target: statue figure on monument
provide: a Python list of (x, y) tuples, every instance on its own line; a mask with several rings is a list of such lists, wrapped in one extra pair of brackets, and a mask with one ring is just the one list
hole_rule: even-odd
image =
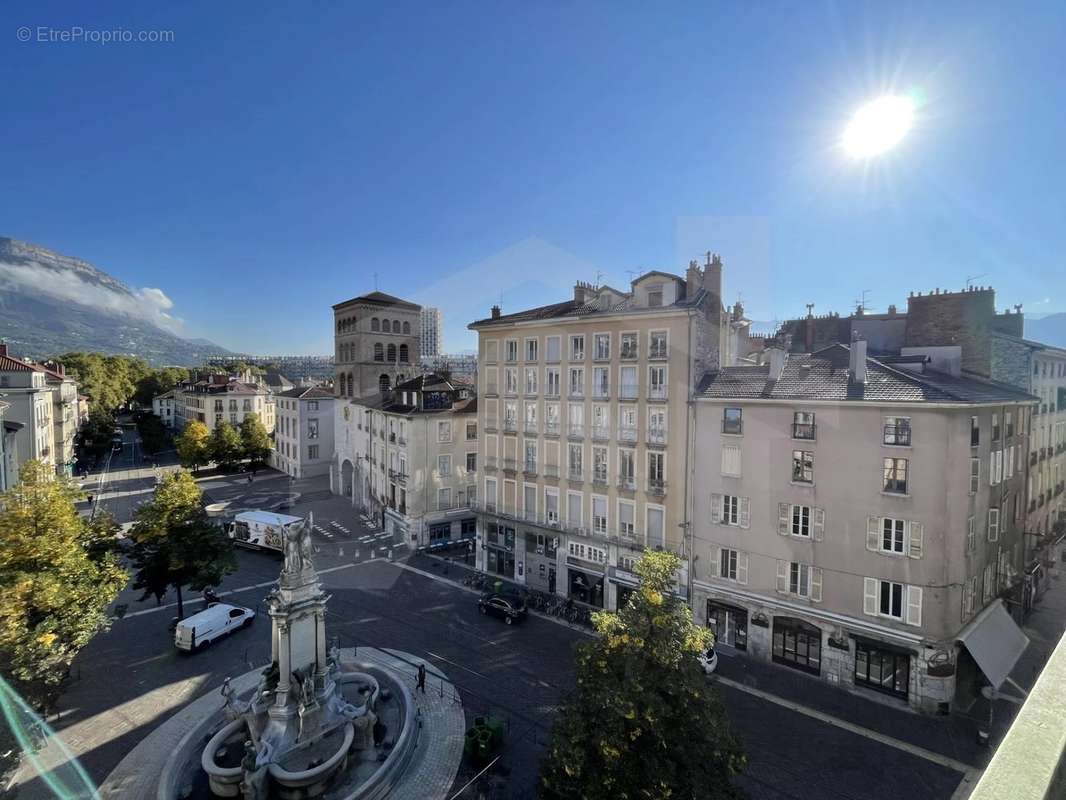
[(285, 529), (284, 537), (284, 573), (297, 574), (312, 567), (312, 549), (311, 532), (313, 528), (313, 516), (310, 512), (302, 524), (289, 527)]

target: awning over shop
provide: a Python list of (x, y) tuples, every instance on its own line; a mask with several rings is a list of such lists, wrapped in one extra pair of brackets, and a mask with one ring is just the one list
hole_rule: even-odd
[(957, 638), (967, 649), (994, 688), (999, 689), (1028, 645), (1029, 640), (1007, 612), (1001, 600), (997, 600), (986, 608), (960, 632)]

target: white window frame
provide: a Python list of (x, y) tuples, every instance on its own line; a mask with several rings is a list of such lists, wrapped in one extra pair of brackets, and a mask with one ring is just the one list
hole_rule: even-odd
[[(592, 494), (590, 502), (590, 514), (592, 530), (594, 534), (605, 536), (609, 529), (609, 499), (607, 495), (599, 494)], [(602, 503), (603, 518), (598, 518), (596, 514), (596, 509), (597, 503)]]
[[(558, 363), (562, 361), (561, 340), (561, 336), (559, 335), (545, 336), (545, 363)], [(556, 342), (557, 346), (557, 358), (551, 358), (550, 350), (552, 341)]]
[[(661, 329), (648, 331), (647, 351), (649, 360), (665, 360), (669, 358), (670, 348), (669, 337), (670, 333), (669, 329)], [(665, 342), (665, 355), (657, 355), (653, 347), (654, 337), (661, 334)]]
[[(524, 348), (523, 353), (525, 363), (536, 363), (539, 359), (539, 339), (536, 337), (528, 337), (524, 339)], [(532, 357), (530, 357), (531, 353), (530, 347), (532, 344)]]
[(452, 473), (452, 456), (449, 454), (439, 454), (437, 460), (437, 467), (439, 476), (443, 478), (450, 477)]
[[(585, 341), (585, 334), (571, 334), (568, 338), (568, 356), (567, 360), (570, 362), (583, 362), (586, 360)], [(580, 340), (581, 344), (581, 348), (578, 352), (574, 346), (576, 340)]]
[(995, 542), (999, 540), (1000, 524), (1000, 509), (997, 507), (988, 509), (987, 518), (987, 540), (990, 542)]
[[(640, 348), (639, 344), (640, 338), (639, 331), (621, 331), (619, 334), (619, 360), (630, 361), (639, 359), (640, 353)], [(633, 355), (629, 356), (624, 355), (623, 342), (626, 337), (632, 337), (634, 342), (634, 351)]]
[[(592, 355), (593, 361), (597, 362), (610, 361), (611, 357), (612, 344), (612, 335), (608, 332), (593, 332), (593, 348)], [(600, 343), (602, 338), (606, 338), (606, 355), (600, 355), (599, 349)]]
[(667, 541), (667, 525), (668, 525), (666, 508), (663, 504), (645, 503), (643, 519), (644, 523), (643, 530), (645, 544), (648, 543), (649, 532), (648, 517), (650, 511), (656, 511), (660, 513), (662, 517), (662, 537), (664, 545)]

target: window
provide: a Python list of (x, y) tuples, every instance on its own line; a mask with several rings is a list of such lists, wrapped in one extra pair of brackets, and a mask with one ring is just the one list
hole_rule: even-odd
[(905, 521), (901, 519), (886, 518), (882, 518), (882, 533), (880, 545), (881, 550), (887, 552), (904, 553), (905, 540)]
[(790, 533), (795, 536), (810, 537), (811, 533), (810, 528), (810, 507), (801, 505), (792, 505), (791, 512)]
[(991, 418), (992, 428), (992, 441), (995, 442), (999, 441), (1000, 437), (999, 414), (993, 413)]
[(552, 363), (560, 362), (561, 354), (561, 338), (558, 336), (548, 336), (546, 339), (546, 361)]
[(576, 527), (580, 527), (582, 523), (582, 512), (583, 498), (580, 492), (570, 492), (567, 497), (567, 523), (571, 526)]
[(310, 445), (308, 448), (308, 459), (313, 460), (318, 459), (319, 455), (319, 445)]
[(963, 620), (972, 615), (975, 609), (977, 589), (977, 576), (973, 576), (965, 581), (963, 588)]
[(649, 369), (649, 399), (656, 400), (667, 399), (667, 376), (666, 367), (662, 366), (651, 366)]
[(633, 490), (635, 487), (635, 451), (628, 449), (618, 449), (619, 469), (619, 487), (628, 490)]
[(411, 334), (411, 326), (409, 321), (404, 321), (403, 324), (403, 331), (402, 329), (403, 334)]
[(620, 370), (619, 395), (620, 399), (633, 400), (638, 398), (638, 388), (637, 367), (633, 366), (623, 366)]
[(1004, 417), (1005, 436), (1010, 439), (1014, 434), (1014, 429), (1013, 416), (1011, 412), (1004, 412)]
[(814, 567), (806, 563), (778, 561), (777, 590), (782, 593), (786, 593), (809, 599), (815, 602), (821, 602), (822, 592), (822, 569)]
[(390, 343), (387, 347), (387, 361), (390, 363), (395, 363), (397, 359), (397, 349), (395, 344)]
[(988, 512), (987, 537), (988, 541), (993, 542), (998, 541), (999, 536), (1000, 518), (1000, 510), (997, 508), (990, 508)]
[(538, 358), (538, 340), (535, 338), (527, 338), (525, 341), (525, 360), (528, 362), (535, 362)]
[(792, 432), (792, 437), (796, 439), (815, 440), (815, 414), (812, 412), (794, 412), (794, 418)]
[(746, 583), (746, 574), (741, 582), (738, 577), (738, 564), (740, 553), (733, 549), (721, 548), (719, 555), (719, 577), (724, 579)]
[(975, 447), (979, 446), (980, 440), (980, 430), (978, 416), (972, 416), (971, 418), (970, 441), (971, 447)]
[(798, 619), (779, 616), (774, 616), (773, 628), (772, 660), (790, 667), (817, 675), (820, 671), (820, 656), (822, 641), (821, 630), (815, 626)]
[(466, 440), (470, 441), (477, 439), (477, 422), (466, 422)]
[(741, 435), (743, 431), (742, 409), (738, 408), (724, 408), (723, 412), (722, 433), (733, 435)]
[(446, 443), (451, 441), (451, 421), (438, 421), (437, 426), (437, 441), (441, 443)]
[(792, 457), (792, 481), (800, 483), (813, 483), (813, 452), (809, 451), (794, 450)]
[(602, 361), (610, 359), (610, 346), (611, 338), (609, 334), (596, 334), (594, 337), (594, 360)]
[(559, 495), (557, 489), (545, 488), (545, 513), (547, 524), (557, 524), (559, 521)]
[(881, 616), (903, 621), (910, 625), (921, 626), (922, 588), (874, 578), (864, 578), (864, 613), (873, 616)]
[(535, 395), (538, 390), (538, 369), (535, 367), (530, 367), (525, 369), (525, 393), (528, 395)]
[(583, 467), (583, 447), (579, 444), (568, 444), (568, 456), (569, 474), (572, 479), (582, 480)]
[(571, 397), (580, 398), (584, 396), (584, 368), (571, 368), (569, 371), (569, 393)]
[(606, 484), (608, 480), (608, 451), (606, 447), (596, 447), (595, 445), (592, 449), (593, 461), (593, 481), (599, 483)]
[(518, 359), (518, 341), (511, 339), (505, 341), (505, 361), (515, 363)]
[(970, 458), (970, 473), (969, 494), (974, 495), (978, 492), (980, 477), (980, 458)]
[(518, 377), (517, 370), (513, 368), (505, 368), (504, 372), (505, 380), (505, 393), (509, 395), (513, 395), (517, 394), (518, 388)]
[(536, 520), (536, 506), (537, 488), (535, 484), (524, 484), (523, 489), (523, 512), (526, 520)]
[(319, 420), (316, 418), (307, 419), (308, 427), (308, 431), (307, 435), (308, 439), (317, 439), (319, 435)]
[(498, 359), (498, 342), (495, 340), (489, 340), (485, 342), (485, 361), (488, 363), (496, 363)]
[(317, 412), (319, 409), (319, 401), (307, 401), (307, 411), (313, 411)]
[(477, 452), (468, 452), (466, 455), (466, 469), (468, 473), (474, 473), (477, 469)]
[(584, 335), (575, 335), (570, 337), (570, 360), (575, 361), (579, 361), (584, 360), (585, 356), (584, 349)]
[(441, 477), (449, 477), (451, 474), (451, 455), (438, 455), (438, 472)]
[(647, 295), (649, 307), (661, 307), (663, 304), (663, 284), (650, 284), (648, 287), (648, 291)]
[(451, 488), (447, 487), (438, 489), (438, 509), (447, 509), (452, 506), (451, 495)]
[(911, 428), (910, 419), (905, 417), (886, 417), (883, 429), (883, 444), (891, 446), (911, 446)]
[(648, 487), (649, 491), (663, 491), (665, 487), (664, 471), (665, 467), (665, 454), (661, 452), (647, 452), (647, 469)]
[(376, 332), (381, 330), (380, 320), (377, 318), (371, 318), (371, 331)]
[(728, 476), (741, 477), (741, 447), (734, 445), (729, 445), (721, 447), (721, 473)]
[(619, 500), (618, 504), (619, 524), (619, 532), (623, 537), (631, 538), (635, 538), (635, 505), (631, 502)]
[(905, 699), (908, 695), (910, 668), (910, 654), (857, 641), (855, 648), (855, 683)]
[(668, 356), (668, 333), (665, 331), (653, 331), (649, 333), (649, 348), (648, 359), (666, 359)]
[(968, 517), (967, 525), (966, 544), (967, 552), (973, 552), (975, 549), (975, 517), (972, 515)]
[(749, 528), (750, 523), (750, 505), (749, 498), (729, 495), (712, 494), (711, 499), (711, 515), (713, 523)]
[(907, 459), (897, 458), (885, 458), (883, 462), (883, 492), (897, 494), (907, 494), (908, 487), (907, 480), (907, 473), (908, 463)]
[(660, 506), (646, 505), (645, 510), (646, 534), (646, 545), (653, 549), (664, 545), (664, 534), (665, 526), (664, 509)]
[(560, 394), (560, 372), (558, 368), (547, 368), (545, 374), (546, 384), (545, 395), (551, 397), (558, 397)]
[(399, 347), (399, 361), (402, 363), (409, 363), (409, 348), (407, 344), (401, 344)]
[(990, 473), (989, 478), (990, 482), (990, 486), (996, 486), (1001, 482), (1002, 476), (1002, 451), (994, 451), (989, 453), (990, 459)]
[(603, 496), (592, 495), (592, 522), (593, 532), (597, 534), (606, 535), (608, 526), (607, 505), (607, 498)]
[(593, 397), (600, 399), (605, 399), (609, 397), (609, 384), (610, 380), (608, 367), (597, 367), (593, 369)]
[(525, 440), (524, 445), (524, 463), (523, 467), (525, 472), (530, 473), (537, 473), (537, 444), (536, 440)]
[(384, 360), (384, 347), (382, 343), (376, 342), (373, 346), (373, 357), (374, 361), (383, 362)]
[(638, 355), (638, 334), (634, 333), (623, 333), (620, 337), (620, 357), (625, 360), (637, 359)]

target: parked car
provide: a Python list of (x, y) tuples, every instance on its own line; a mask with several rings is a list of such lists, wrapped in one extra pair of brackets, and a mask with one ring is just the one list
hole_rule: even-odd
[(506, 624), (510, 625), (525, 618), (527, 614), (527, 608), (524, 600), (519, 597), (495, 593), (488, 593), (479, 598), (478, 604), (480, 612), (483, 614), (496, 616), (502, 618)]
[(712, 646), (697, 656), (705, 675), (710, 675), (715, 673), (717, 667), (718, 659), (714, 646)]
[(256, 615), (255, 610), (223, 603), (212, 603), (205, 609), (178, 622), (175, 631), (174, 645), (180, 650), (195, 652), (240, 628), (250, 625)]

